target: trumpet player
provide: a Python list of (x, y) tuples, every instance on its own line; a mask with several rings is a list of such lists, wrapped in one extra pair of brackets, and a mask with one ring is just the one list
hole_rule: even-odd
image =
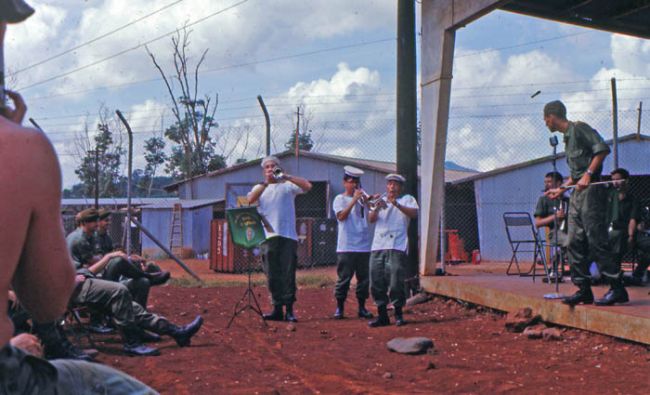
[[(569, 199), (564, 194), (556, 199), (552, 199), (544, 194), (539, 197), (534, 214), (536, 227), (541, 228), (546, 227), (549, 231), (549, 238), (551, 246), (556, 246), (562, 249), (562, 256), (566, 258), (567, 236), (567, 215)], [(563, 175), (558, 172), (548, 172), (544, 178), (544, 192), (561, 186), (564, 180)], [(555, 265), (549, 270), (552, 270), (549, 276), (553, 281), (559, 275), (555, 268), (560, 268), (563, 262), (559, 262), (560, 254), (554, 253), (553, 257)], [(562, 282), (562, 278), (558, 277), (558, 281)], [(542, 281), (548, 281), (545, 276)], [(555, 228), (556, 224), (558, 227), (557, 231)]]
[(345, 166), (343, 180), (344, 193), (337, 195), (334, 200), (333, 207), (338, 223), (337, 250), (337, 272), (338, 278), (334, 293), (337, 303), (334, 319), (343, 319), (345, 302), (352, 278), (356, 275), (356, 295), (358, 303), (358, 317), (368, 319), (374, 316), (365, 308), (365, 302), (369, 295), (369, 259), (372, 236), (368, 221), (368, 207), (367, 203), (368, 197), (360, 187), (360, 178), (364, 171), (351, 166)]
[(268, 156), (261, 161), (264, 177), (264, 182), (255, 186), (248, 194), (249, 205), (259, 202), (258, 210), (266, 222), (265, 227), (266, 239), (261, 246), (264, 270), (267, 276), (267, 281), (273, 307), (272, 313), (264, 314), (264, 320), (298, 322), (293, 310), (293, 306), (296, 299), (296, 283), (295, 278), (297, 262), (297, 237), (296, 228), (295, 197), (299, 194), (305, 193), (312, 189), (312, 184), (306, 179), (281, 172), (279, 159), (274, 156)]
[(388, 174), (386, 178), (387, 183), (385, 196), (376, 203), (376, 208), (369, 213), (369, 222), (375, 224), (374, 238), (371, 246), (370, 265), (370, 287), (373, 298), (378, 308), (378, 317), (368, 323), (370, 327), (388, 326), (390, 322), (387, 312), (387, 306), (390, 300), (395, 310), (395, 325), (400, 326), (405, 324), (402, 310), (406, 300), (406, 289), (405, 285), (408, 238), (407, 231), (410, 220), (417, 217), (419, 208), (415, 198), (410, 195), (402, 195), (402, 190), (405, 178), (398, 174)]

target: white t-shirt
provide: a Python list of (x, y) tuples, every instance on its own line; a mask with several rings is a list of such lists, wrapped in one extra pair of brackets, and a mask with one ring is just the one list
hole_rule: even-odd
[[(375, 225), (375, 231), (371, 251), (388, 250), (397, 250), (406, 252), (408, 245), (408, 234), (407, 234), (410, 218), (390, 203), (386, 202), (388, 207), (379, 211)], [(404, 195), (397, 199), (399, 205), (409, 208), (420, 209), (414, 197), (410, 195)]]
[[(355, 203), (347, 218), (343, 221), (338, 221), (337, 252), (369, 252), (372, 241), (372, 234), (369, 228), (369, 224), (367, 219), (368, 213), (367, 207), (362, 208), (360, 204)], [(344, 194), (340, 194), (335, 197), (333, 204), (333, 210), (335, 215), (348, 207), (353, 198)], [(363, 218), (361, 215), (363, 209)]]
[[(268, 232), (265, 228), (266, 238), (280, 236), (292, 239), (297, 241), (296, 225), (295, 202), (295, 196), (304, 192), (302, 189), (289, 181), (284, 182), (269, 184), (265, 189), (259, 198), (258, 212), (264, 216), (273, 229), (273, 233)], [(260, 183), (252, 189), (263, 187)]]

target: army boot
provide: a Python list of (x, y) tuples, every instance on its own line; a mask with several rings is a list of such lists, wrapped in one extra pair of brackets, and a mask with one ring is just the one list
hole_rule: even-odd
[(334, 319), (343, 319), (344, 317), (344, 311), (345, 299), (337, 299), (337, 306), (336, 310), (334, 314)]
[(403, 311), (402, 307), (395, 307), (395, 325), (398, 326), (402, 326), (406, 324), (406, 322), (403, 317)]
[(387, 308), (384, 304), (384, 306), (379, 306), (378, 309), (378, 314), (377, 318), (373, 320), (368, 323), (369, 327), (378, 327), (390, 325), (390, 320), (387, 312)]
[(591, 285), (589, 281), (585, 280), (580, 284), (577, 292), (570, 296), (566, 297), (561, 302), (570, 306), (574, 306), (580, 304), (592, 304), (594, 301), (594, 297), (591, 289)]
[(627, 292), (623, 284), (621, 277), (619, 277), (614, 279), (610, 279), (610, 288), (608, 292), (604, 296), (604, 297), (596, 300), (594, 304), (601, 306), (609, 306), (618, 303), (625, 303), (629, 302), (629, 297)]
[(286, 321), (294, 323), (298, 322), (297, 318), (294, 313), (293, 310), (293, 304), (287, 304), (286, 307), (285, 321)]
[(203, 319), (201, 316), (197, 316), (190, 324), (180, 327), (165, 319), (159, 319), (151, 330), (160, 335), (168, 335), (172, 337), (180, 347), (190, 346), (191, 339), (198, 331), (203, 323)]
[(373, 318), (373, 314), (368, 311), (365, 306), (365, 300), (363, 299), (359, 299), (358, 302), (358, 317), (361, 318), (365, 319), (369, 319)]
[(124, 342), (123, 350), (129, 355), (138, 356), (156, 356), (160, 355), (159, 350), (155, 348), (146, 346), (141, 342), (140, 335), (140, 329), (133, 324), (121, 328), (121, 332)]
[(92, 361), (92, 358), (72, 344), (67, 338), (61, 327), (55, 323), (50, 323), (42, 324), (34, 323), (33, 328), (35, 333), (42, 342), (44, 355), (46, 359), (71, 359), (87, 361)]
[(281, 321), (284, 319), (283, 308), (282, 310), (282, 305), (275, 305), (273, 306), (273, 310), (271, 313), (267, 313), (263, 314), (263, 318), (264, 320), (275, 321)]

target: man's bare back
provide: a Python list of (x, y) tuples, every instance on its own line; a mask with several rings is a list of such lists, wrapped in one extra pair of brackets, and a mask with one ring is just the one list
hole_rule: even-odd
[[(12, 286), (20, 301), (30, 312), (35, 320), (46, 322), (54, 320), (62, 314), (65, 309), (73, 286), (74, 272), (65, 243), (60, 213), (61, 183), (60, 168), (54, 151), (49, 141), (42, 133), (32, 129), (24, 128), (0, 116), (0, 154), (3, 162), (0, 171), (0, 306), (7, 306), (7, 292)], [(7, 344), (13, 333), (12, 324), (6, 315), (0, 315), (0, 347)]]

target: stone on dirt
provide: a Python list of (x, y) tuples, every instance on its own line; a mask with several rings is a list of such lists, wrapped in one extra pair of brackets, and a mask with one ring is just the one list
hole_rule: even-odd
[(506, 320), (505, 326), (508, 331), (518, 333), (522, 332), (527, 327), (535, 325), (541, 321), (541, 315), (533, 315), (532, 309), (528, 307), (521, 309), (514, 313), (509, 313)]
[(560, 329), (556, 328), (547, 328), (542, 331), (543, 339), (547, 341), (556, 340), (562, 340), (563, 338), (562, 332)]
[(404, 354), (413, 355), (423, 354), (425, 353), (434, 346), (433, 342), (430, 338), (422, 337), (413, 337), (409, 338), (395, 338), (389, 341), (387, 344), (388, 349), (391, 351)]
[(410, 298), (406, 301), (406, 306), (412, 306), (420, 304), (425, 303), (433, 299), (433, 295), (429, 293), (423, 292), (421, 292), (416, 294)]

